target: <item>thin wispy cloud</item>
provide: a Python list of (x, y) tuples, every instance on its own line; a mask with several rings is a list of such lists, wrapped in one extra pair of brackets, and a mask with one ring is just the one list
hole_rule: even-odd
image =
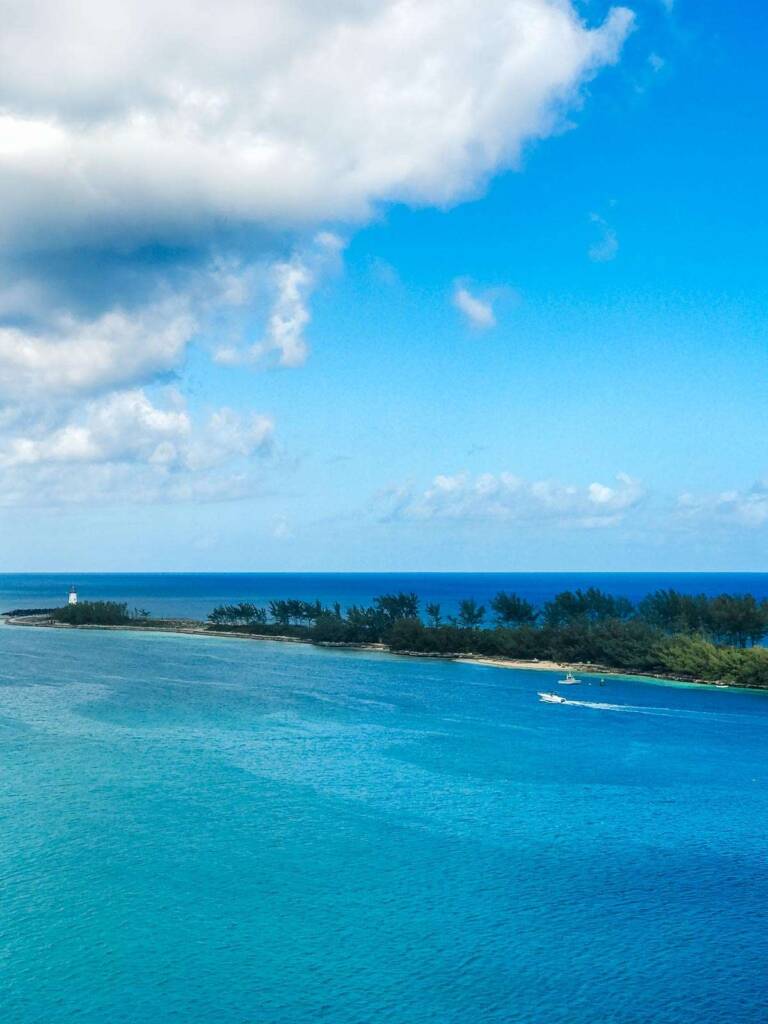
[(704, 495), (685, 492), (679, 496), (676, 509), (679, 521), (701, 527), (702, 525), (740, 527), (748, 529), (757, 529), (768, 525), (768, 481), (758, 481), (749, 488), (741, 490), (733, 489)]
[(337, 266), (344, 244), (339, 236), (327, 231), (318, 234), (306, 252), (296, 254), (289, 260), (276, 263), (271, 271), (273, 291), (272, 305), (263, 339), (244, 347), (221, 347), (216, 352), (214, 358), (223, 365), (235, 365), (243, 363), (263, 363), (271, 360), (279, 366), (291, 368), (303, 365), (310, 353), (304, 334), (311, 320), (309, 298), (321, 277)]
[(584, 487), (552, 480), (529, 481), (507, 472), (472, 475), (465, 473), (436, 475), (427, 489), (419, 490), (406, 486), (400, 486), (383, 493), (380, 498), (383, 516), (388, 519), (422, 521), (444, 520), (471, 521), (491, 520), (536, 525), (545, 521), (559, 525), (588, 529), (617, 526), (629, 511), (638, 507), (645, 499), (646, 491), (641, 482), (622, 472), (610, 486), (596, 481)]
[(454, 305), (463, 315), (467, 323), (474, 328), (484, 330), (496, 326), (496, 318), (491, 299), (487, 297), (481, 297), (471, 291), (468, 286), (456, 282), (452, 300)]
[(619, 249), (619, 244), (617, 232), (602, 215), (592, 212), (589, 218), (596, 228), (599, 235), (589, 248), (588, 255), (590, 260), (599, 263), (610, 262), (617, 256)]
[(409, 482), (392, 485), (378, 492), (373, 501), (373, 514), (384, 522), (422, 524), (433, 530), (438, 524), (511, 523), (530, 531), (545, 528), (591, 530), (621, 527), (629, 536), (653, 543), (688, 533), (695, 536), (759, 534), (768, 530), (768, 480), (759, 480), (749, 487), (711, 492), (662, 492), (651, 494), (643, 481), (621, 472), (609, 484), (598, 481), (580, 485), (555, 479), (529, 480), (509, 472), (471, 474), (470, 472), (437, 474), (426, 487)]

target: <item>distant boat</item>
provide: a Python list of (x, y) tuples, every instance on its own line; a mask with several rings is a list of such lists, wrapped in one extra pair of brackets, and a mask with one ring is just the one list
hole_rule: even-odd
[(571, 672), (568, 672), (566, 676), (558, 680), (558, 683), (562, 685), (573, 685), (581, 683), (581, 680), (575, 678)]
[(539, 692), (538, 695), (542, 702), (558, 704), (562, 704), (566, 703), (566, 699), (562, 696), (556, 693), (546, 692)]

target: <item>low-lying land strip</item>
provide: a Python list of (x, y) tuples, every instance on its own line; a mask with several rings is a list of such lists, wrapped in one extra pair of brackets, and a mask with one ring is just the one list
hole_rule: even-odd
[(214, 608), (206, 623), (188, 619), (153, 619), (147, 612), (116, 602), (85, 602), (54, 609), (18, 609), (4, 614), (6, 622), (37, 626), (160, 630), (191, 634), (302, 642), (316, 645), (470, 661), (502, 667), (568, 669), (768, 689), (768, 650), (760, 645), (768, 633), (768, 601), (759, 602), (750, 595), (685, 595), (672, 590), (652, 593), (637, 605), (594, 589), (560, 593), (540, 609), (514, 594), (498, 593), (490, 603), (491, 616), (471, 598), (459, 603), (458, 614), (444, 617), (438, 603), (426, 604), (424, 622), (417, 595), (401, 593), (378, 596), (370, 607), (324, 607), (319, 601), (273, 600), (264, 607), (245, 602)]

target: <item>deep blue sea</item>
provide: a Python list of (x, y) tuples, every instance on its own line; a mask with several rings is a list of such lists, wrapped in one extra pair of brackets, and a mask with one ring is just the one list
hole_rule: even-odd
[(635, 601), (657, 588), (672, 588), (691, 593), (751, 593), (760, 598), (768, 598), (768, 573), (351, 573), (311, 573), (307, 574), (252, 573), (241, 574), (0, 574), (0, 612), (21, 607), (45, 607), (65, 604), (69, 587), (75, 584), (81, 599), (127, 601), (130, 605), (143, 607), (156, 616), (183, 616), (204, 619), (215, 605), (244, 601), (265, 604), (272, 598), (297, 598), (309, 601), (319, 599), (328, 606), (338, 601), (345, 607), (354, 604), (370, 604), (376, 595), (400, 591), (415, 591), (424, 603), (434, 601), (440, 602), (444, 614), (453, 614), (462, 598), (473, 598), (485, 606), (500, 589), (516, 592), (539, 606), (559, 591), (594, 586)]
[[(129, 632), (59, 631), (0, 626), (0, 1020), (5, 1024), (370, 1024), (766, 1024), (768, 1010), (768, 694), (614, 678), (567, 689), (568, 705), (542, 705), (536, 690), (557, 687), (557, 675), (257, 641)], [(219, 600), (270, 594), (274, 577), (79, 577), (83, 596), (134, 598), (160, 612), (190, 613)], [(419, 577), (418, 592), (443, 599), (523, 585), (499, 579)], [(3, 578), (4, 603), (19, 604), (23, 594), (59, 599), (62, 577)], [(381, 577), (346, 578), (344, 597), (379, 592)], [(565, 577), (530, 577), (529, 595), (561, 588)], [(318, 576), (292, 582), (323, 598)], [(637, 596), (641, 578), (624, 576), (625, 593)], [(735, 590), (744, 580), (730, 576), (724, 589)]]

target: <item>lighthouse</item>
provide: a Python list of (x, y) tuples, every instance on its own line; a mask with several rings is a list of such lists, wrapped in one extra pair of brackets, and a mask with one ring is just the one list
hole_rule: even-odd
[(77, 593), (74, 585), (72, 585), (69, 592), (68, 601), (68, 605), (76, 605), (78, 600)]

